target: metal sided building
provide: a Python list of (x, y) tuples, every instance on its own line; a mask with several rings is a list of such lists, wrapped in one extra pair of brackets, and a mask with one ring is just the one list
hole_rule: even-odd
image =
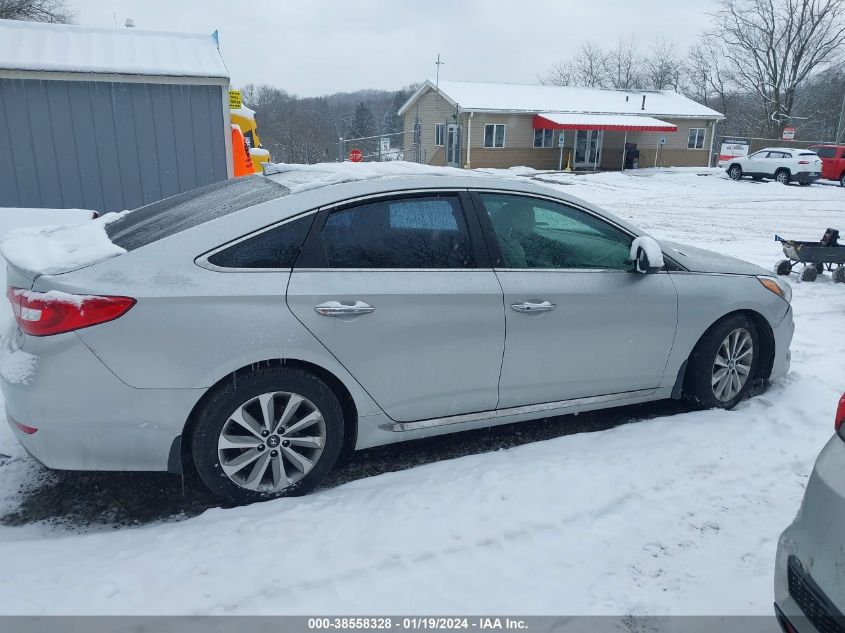
[(193, 188), (231, 177), (231, 132), (228, 99), (229, 76), (214, 35), (172, 33), (0, 20), (0, 207), (82, 208), (105, 212), (135, 208)]

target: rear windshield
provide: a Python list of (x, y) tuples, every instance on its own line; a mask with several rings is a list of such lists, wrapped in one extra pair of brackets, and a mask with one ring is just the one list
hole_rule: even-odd
[(176, 195), (137, 209), (118, 220), (106, 225), (107, 234), (114, 244), (130, 251), (231, 213), (287, 195), (289, 189), (261, 175), (257, 175), (223, 181)]
[(835, 157), (836, 152), (836, 148), (832, 147), (819, 147), (814, 149), (814, 151), (819, 157), (824, 158), (831, 158)]

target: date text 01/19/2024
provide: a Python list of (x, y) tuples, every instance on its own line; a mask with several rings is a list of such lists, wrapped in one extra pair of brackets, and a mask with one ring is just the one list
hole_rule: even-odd
[(517, 618), (479, 617), (470, 618), (462, 617), (435, 617), (407, 617), (401, 618), (379, 617), (358, 617), (308, 618), (308, 630), (474, 630), (524, 630), (528, 627), (525, 621)]

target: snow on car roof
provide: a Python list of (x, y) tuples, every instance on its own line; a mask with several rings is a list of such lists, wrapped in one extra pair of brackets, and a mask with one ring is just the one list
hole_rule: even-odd
[[(723, 118), (722, 114), (673, 91), (625, 90), (614, 90), (583, 87), (453, 81), (439, 81), (439, 90), (442, 95), (465, 111), (561, 112), (574, 112), (663, 116)], [(407, 111), (415, 99), (428, 89), (435, 89), (435, 84), (428, 79), (400, 110), (400, 115)]]
[(0, 20), (0, 69), (40, 71), (150, 75), (155, 76), (183, 76), (228, 78), (229, 74), (213, 35), (94, 27), (6, 20)]
[(335, 184), (395, 176), (410, 176), (414, 175), (468, 177), (484, 175), (467, 170), (449, 167), (439, 167), (401, 161), (391, 161), (387, 162), (362, 162), (322, 163), (310, 165), (277, 163), (265, 164), (265, 174), (294, 193)]

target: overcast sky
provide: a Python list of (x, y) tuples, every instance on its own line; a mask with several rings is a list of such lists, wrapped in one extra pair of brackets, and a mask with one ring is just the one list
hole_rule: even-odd
[(696, 41), (709, 20), (706, 14), (714, 8), (715, 0), (356, 0), (229, 0), (68, 0), (80, 25), (119, 26), (131, 17), (138, 28), (195, 32), (219, 31), (221, 48), (235, 87), (248, 83), (267, 83), (304, 97), (367, 88), (395, 89), (434, 76), (436, 55), (442, 56), (441, 79), (533, 83), (554, 62), (573, 56), (583, 41), (590, 40), (609, 48), (621, 37), (635, 36), (646, 48), (657, 36), (667, 37), (683, 49)]

